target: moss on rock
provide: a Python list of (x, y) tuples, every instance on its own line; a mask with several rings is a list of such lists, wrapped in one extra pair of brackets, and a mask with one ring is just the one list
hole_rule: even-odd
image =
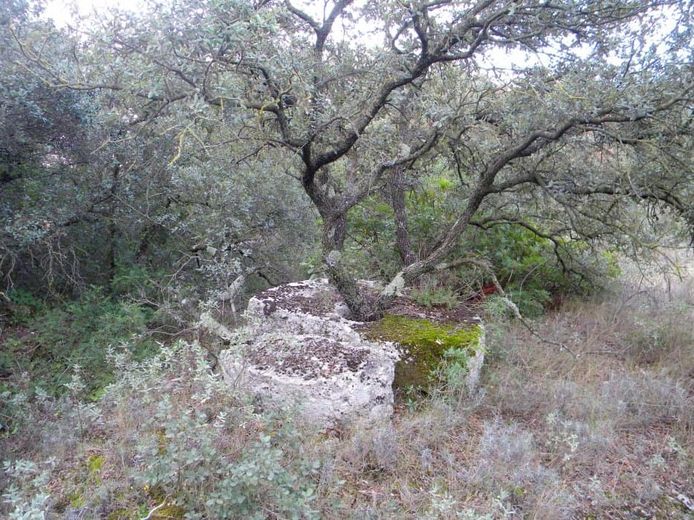
[(431, 320), (397, 315), (388, 315), (371, 325), (365, 334), (370, 338), (394, 342), (405, 348), (406, 352), (401, 361), (396, 364), (394, 386), (397, 391), (404, 391), (410, 388), (425, 390), (429, 385), (440, 364), (447, 357), (446, 352), (458, 350), (472, 354), (478, 349), (482, 330), (478, 324), (443, 324)]

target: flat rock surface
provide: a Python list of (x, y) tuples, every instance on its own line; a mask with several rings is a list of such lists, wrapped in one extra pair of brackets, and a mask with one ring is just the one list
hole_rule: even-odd
[(337, 308), (341, 308), (345, 304), (342, 298), (335, 290), (322, 280), (310, 280), (305, 282), (296, 282), (268, 289), (258, 294), (251, 299), (251, 304), (256, 308), (262, 308), (263, 316), (269, 316), (278, 310), (282, 310), (316, 316), (327, 316), (335, 313)]
[[(270, 316), (278, 310), (294, 312), (318, 316), (328, 317), (337, 314), (344, 317), (348, 317), (349, 311), (340, 294), (325, 279), (321, 279), (287, 284), (265, 290), (252, 298), (253, 312), (258, 313), (262, 309), (263, 316)], [(473, 323), (479, 321), (479, 315), (470, 307), (463, 304), (451, 309), (440, 307), (427, 307), (418, 304), (406, 296), (397, 296), (388, 311), (389, 314), (399, 315), (427, 319), (441, 323)], [(378, 292), (378, 288), (375, 284), (368, 282), (359, 282), (363, 290), (368, 293), (373, 293), (374, 299)]]
[(256, 342), (254, 347), (247, 352), (246, 357), (247, 361), (259, 370), (270, 369), (280, 374), (298, 377), (307, 380), (323, 377), (331, 377), (348, 371), (356, 372), (363, 368), (370, 353), (369, 349), (357, 346), (351, 346), (327, 337), (314, 335), (294, 336), (265, 338), (261, 341)]

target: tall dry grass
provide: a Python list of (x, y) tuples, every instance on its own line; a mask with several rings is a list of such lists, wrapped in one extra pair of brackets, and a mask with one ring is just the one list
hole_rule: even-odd
[[(592, 301), (573, 301), (533, 323), (534, 330), (553, 343), (545, 343), (517, 322), (491, 323), (488, 332), (488, 360), (479, 394), (458, 402), (439, 395), (412, 411), (403, 406), (392, 428), (373, 432), (358, 431), (336, 445), (334, 469), (349, 484), (341, 490), (351, 490), (355, 511), (330, 511), (335, 516), (367, 518), (687, 518), (690, 513), (680, 499), (694, 494), (694, 257), (681, 253), (674, 259), (648, 269), (628, 264), (621, 279)], [(564, 343), (576, 356), (556, 348), (555, 343)]]

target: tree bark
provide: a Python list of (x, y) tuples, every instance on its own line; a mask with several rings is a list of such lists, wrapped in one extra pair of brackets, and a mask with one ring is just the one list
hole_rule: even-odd
[(118, 189), (120, 170), (122, 166), (118, 163), (113, 167), (110, 190), (110, 202), (108, 210), (108, 242), (109, 240), (107, 256), (108, 281), (112, 291), (113, 291), (117, 268), (117, 244), (119, 235), (119, 231), (116, 222), (116, 214), (117, 206), (115, 197)]
[(415, 262), (417, 258), (412, 248), (408, 226), (408, 219), (406, 206), (404, 168), (400, 167), (394, 172), (390, 188), (390, 198), (391, 206), (394, 212), (395, 234), (395, 244), (403, 266), (406, 267)]
[(330, 280), (342, 296), (351, 312), (351, 317), (358, 321), (370, 321), (378, 318), (373, 303), (369, 301), (368, 296), (361, 291), (356, 280), (345, 267), (342, 256), (346, 231), (346, 214), (341, 214), (324, 217), (322, 242), (323, 260)]

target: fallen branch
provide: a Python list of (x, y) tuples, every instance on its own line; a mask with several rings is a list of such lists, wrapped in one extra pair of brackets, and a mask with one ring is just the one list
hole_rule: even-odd
[(167, 501), (162, 502), (162, 503), (150, 510), (146, 517), (144, 517), (140, 520), (151, 520), (153, 514), (158, 510), (165, 506), (166, 502)]

